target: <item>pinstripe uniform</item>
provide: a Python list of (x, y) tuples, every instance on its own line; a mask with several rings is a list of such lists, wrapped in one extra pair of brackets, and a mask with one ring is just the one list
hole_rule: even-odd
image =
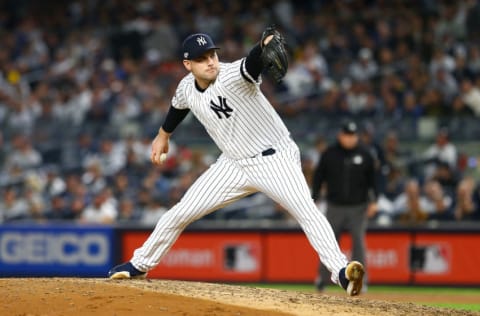
[(245, 67), (245, 58), (231, 63), (220, 63), (220, 69), (217, 79), (204, 91), (200, 91), (196, 88), (194, 75), (189, 74), (180, 81), (171, 105), (177, 109), (190, 109), (205, 127), (208, 133), (222, 152), (218, 160), (203, 173), (188, 190), (180, 201), (159, 220), (154, 230), (144, 244), (134, 252), (131, 262), (138, 270), (147, 271), (155, 267), (187, 226), (194, 221), (249, 194), (261, 191), (285, 208), (300, 224), (312, 246), (318, 253), (322, 262), (332, 273), (332, 280), (337, 283), (340, 269), (346, 266), (348, 262), (345, 256), (340, 250), (330, 225), (324, 216), (319, 212), (310, 196), (310, 190), (302, 173), (299, 149), (291, 138), (288, 130), (272, 106), (260, 90), (261, 76), (256, 80), (250, 76)]

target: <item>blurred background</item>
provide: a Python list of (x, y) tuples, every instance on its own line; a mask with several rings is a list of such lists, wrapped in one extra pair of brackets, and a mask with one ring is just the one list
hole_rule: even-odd
[[(406, 182), (418, 181), (419, 198), (429, 200), (428, 184), (447, 197), (445, 219), (461, 220), (478, 212), (478, 175), (480, 95), (480, 11), (478, 1), (418, 1), (248, 1), (45, 1), (2, 1), (0, 16), (1, 31), (0, 68), (0, 184), (3, 197), (0, 209), (0, 221), (64, 219), (69, 220), (98, 220), (93, 216), (88, 217), (88, 208), (109, 204), (109, 221), (141, 221), (155, 224), (158, 213), (175, 203), (189, 185), (219, 153), (202, 128), (191, 115), (174, 134), (172, 150), (165, 167), (155, 168), (149, 162), (150, 142), (161, 125), (177, 83), (185, 73), (180, 60), (179, 45), (187, 34), (200, 31), (210, 33), (221, 48), (219, 53), (222, 61), (232, 61), (246, 55), (267, 25), (275, 24), (286, 37), (291, 56), (289, 73), (280, 85), (274, 85), (265, 77), (262, 87), (302, 147), (305, 171), (308, 178), (325, 145), (334, 140), (340, 121), (347, 116), (360, 123), (363, 143), (370, 147), (378, 162), (378, 184), (385, 213), (394, 216), (402, 211), (395, 206), (395, 199), (404, 191)], [(209, 218), (286, 217), (275, 206), (259, 197), (252, 198)], [(472, 195), (473, 210), (458, 210), (458, 198)]]
[[(176, 203), (190, 185), (216, 158), (219, 152), (195, 118), (190, 114), (174, 133), (167, 162), (161, 167), (153, 167), (149, 160), (151, 141), (162, 123), (178, 82), (186, 73), (181, 62), (180, 47), (183, 38), (193, 32), (208, 32), (220, 48), (220, 61), (231, 61), (244, 57), (259, 39), (264, 28), (272, 23), (285, 35), (290, 56), (290, 68), (284, 80), (278, 85), (263, 77), (262, 89), (284, 120), (302, 150), (302, 164), (308, 181), (325, 147), (334, 141), (341, 122), (348, 117), (360, 125), (361, 140), (376, 159), (380, 211), (369, 220), (372, 230), (445, 227), (476, 231), (480, 229), (480, 2), (474, 0), (446, 1), (423, 0), (255, 1), (144, 1), (106, 0), (54, 1), (2, 0), (0, 8), (0, 228), (19, 223), (33, 225), (59, 222), (68, 225), (111, 224), (115, 227), (152, 227), (164, 212)], [(192, 226), (202, 229), (235, 228), (289, 229), (297, 225), (281, 208), (262, 194), (255, 194), (203, 218)], [(234, 253), (245, 250), (234, 246), (225, 251), (230, 261)], [(16, 253), (6, 241), (6, 253)]]

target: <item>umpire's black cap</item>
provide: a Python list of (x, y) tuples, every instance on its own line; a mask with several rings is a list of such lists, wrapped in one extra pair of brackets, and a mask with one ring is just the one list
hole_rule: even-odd
[(183, 42), (182, 47), (183, 52), (182, 57), (184, 59), (189, 59), (187, 60), (195, 59), (199, 57), (207, 51), (213, 49), (218, 49), (209, 35), (202, 33), (190, 34)]
[(342, 125), (341, 130), (343, 133), (352, 134), (356, 134), (358, 130), (357, 124), (354, 121), (350, 120), (346, 120)]

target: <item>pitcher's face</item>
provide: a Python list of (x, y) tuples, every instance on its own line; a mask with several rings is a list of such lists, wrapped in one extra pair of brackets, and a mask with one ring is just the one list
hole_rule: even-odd
[(193, 74), (197, 82), (201, 88), (205, 89), (217, 78), (219, 71), (219, 63), (218, 56), (215, 49), (211, 49), (199, 57), (195, 59), (191, 60), (184, 60), (184, 64), (185, 68)]

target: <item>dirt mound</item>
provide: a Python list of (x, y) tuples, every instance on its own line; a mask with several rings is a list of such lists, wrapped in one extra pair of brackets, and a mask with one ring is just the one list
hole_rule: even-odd
[(142, 315), (147, 313), (157, 315), (193, 315), (197, 316), (250, 315), (274, 316), (287, 315), (369, 315), (399, 315), (403, 316), (440, 315), (450, 316), (465, 315), (480, 315), (480, 313), (446, 309), (433, 308), (414, 304), (377, 300), (371, 298), (367, 295), (353, 298), (342, 296), (255, 288), (240, 286), (195, 282), (155, 280), (133, 280), (117, 281), (102, 279), (49, 278), (13, 278), (9, 279), (0, 279), (0, 296), (2, 300), (0, 307), (0, 315)]

